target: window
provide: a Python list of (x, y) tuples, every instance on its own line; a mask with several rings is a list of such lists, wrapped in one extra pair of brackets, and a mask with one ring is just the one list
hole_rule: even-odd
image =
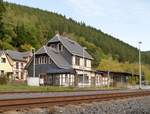
[(96, 76), (96, 83), (99, 83), (99, 76)]
[(44, 56), (42, 56), (42, 64), (46, 64), (46, 57)]
[[(45, 56), (44, 59), (44, 63), (46, 64), (51, 63), (51, 59), (49, 57)], [(49, 61), (49, 59), (50, 59), (50, 60)]]
[(80, 63), (80, 58), (76, 56), (75, 59), (75, 65), (78, 65), (79, 67)]
[(39, 57), (35, 59), (35, 64), (51, 64), (52, 61), (51, 60), (48, 56), (39, 56)]
[(69, 75), (65, 74), (65, 83), (68, 83), (68, 76)]
[(43, 63), (47, 64), (47, 57), (44, 57), (45, 62)]
[(88, 60), (84, 59), (84, 64), (85, 68), (87, 65), (87, 61)]
[(4, 70), (1, 70), (1, 75), (4, 75)]
[(39, 59), (40, 57), (40, 64), (42, 64), (42, 57), (40, 55)]
[(41, 59), (42, 58), (38, 57), (38, 64), (41, 64)]
[(56, 49), (56, 45), (54, 44), (49, 45), (51, 46), (51, 47)]
[(85, 83), (89, 83), (89, 75), (88, 77), (86, 73), (84, 76)]
[(58, 45), (59, 51), (61, 51), (61, 44)]
[(6, 58), (1, 58), (1, 63), (6, 63)]
[(24, 76), (23, 78), (24, 73), (22, 71), (21, 74), (21, 79), (24, 79)]
[(24, 66), (23, 63), (21, 63), (21, 67), (23, 70)]
[(19, 74), (20, 73), (16, 72), (16, 79), (19, 79)]
[(41, 64), (44, 64), (45, 60), (44, 62), (44, 58), (45, 57), (41, 56)]
[(52, 61), (49, 57), (49, 64), (53, 63), (52, 62)]
[[(83, 77), (83, 74), (78, 75), (78, 78), (79, 78), (79, 83), (89, 83), (89, 77), (87, 76), (87, 74), (84, 74), (84, 77)], [(83, 82), (84, 79), (84, 82)], [(83, 78), (85, 78), (83, 79)]]
[(37, 60), (38, 60), (38, 64), (40, 64), (40, 57), (38, 57)]
[(58, 45), (58, 49), (59, 51), (63, 51), (63, 45), (59, 44)]
[(19, 69), (19, 62), (16, 62), (16, 69)]

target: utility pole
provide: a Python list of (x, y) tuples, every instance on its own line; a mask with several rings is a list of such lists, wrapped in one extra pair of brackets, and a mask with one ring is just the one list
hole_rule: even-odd
[(108, 71), (108, 76), (107, 79), (108, 77), (107, 81), (107, 85), (109, 89), (110, 85), (110, 71)]
[(141, 85), (142, 86), (141, 80), (142, 78), (142, 74), (141, 61), (141, 48), (140, 50), (142, 42), (139, 42), (139, 89), (142, 89)]
[(35, 48), (32, 48), (33, 54), (33, 77), (35, 77)]

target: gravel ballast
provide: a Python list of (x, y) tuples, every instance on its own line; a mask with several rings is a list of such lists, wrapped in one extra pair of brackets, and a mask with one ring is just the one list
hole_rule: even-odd
[(120, 100), (105, 101), (101, 102), (95, 102), (87, 104), (73, 105), (69, 105), (62, 107), (56, 107), (58, 106), (48, 108), (46, 109), (41, 109), (37, 108), (35, 109), (31, 109), (27, 111), (19, 112), (21, 111), (16, 111), (10, 112), (12, 111), (6, 112), (4, 113), (7, 114), (150, 114), (150, 96), (144, 96), (146, 97), (131, 98)]

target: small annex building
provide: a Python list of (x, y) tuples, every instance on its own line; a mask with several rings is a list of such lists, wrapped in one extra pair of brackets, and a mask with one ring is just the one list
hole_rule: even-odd
[[(93, 59), (91, 55), (82, 47), (76, 42), (72, 40), (67, 37), (56, 34), (52, 39), (47, 42), (45, 46), (41, 47), (40, 49), (36, 51), (35, 56), (35, 77), (36, 77), (40, 78), (40, 82), (39, 80), (40, 85), (44, 85), (61, 86), (91, 86), (93, 82), (94, 85), (94, 78), (95, 74), (91, 68), (91, 62)], [(32, 58), (28, 64), (27, 64), (26, 68), (28, 72), (28, 77), (30, 78), (34, 76), (33, 74), (34, 72), (34, 57), (32, 57)]]
[(108, 71), (97, 70), (95, 73), (96, 86), (109, 86), (114, 87), (118, 86), (118, 84), (126, 85), (127, 87), (127, 83), (128, 85), (130, 81), (135, 81), (135, 82), (139, 80), (139, 75), (131, 73), (126, 72), (122, 72)]

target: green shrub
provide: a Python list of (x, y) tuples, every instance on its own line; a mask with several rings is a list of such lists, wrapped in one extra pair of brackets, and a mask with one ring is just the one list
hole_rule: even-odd
[(0, 85), (4, 85), (8, 83), (8, 79), (7, 75), (1, 75), (0, 78)]

